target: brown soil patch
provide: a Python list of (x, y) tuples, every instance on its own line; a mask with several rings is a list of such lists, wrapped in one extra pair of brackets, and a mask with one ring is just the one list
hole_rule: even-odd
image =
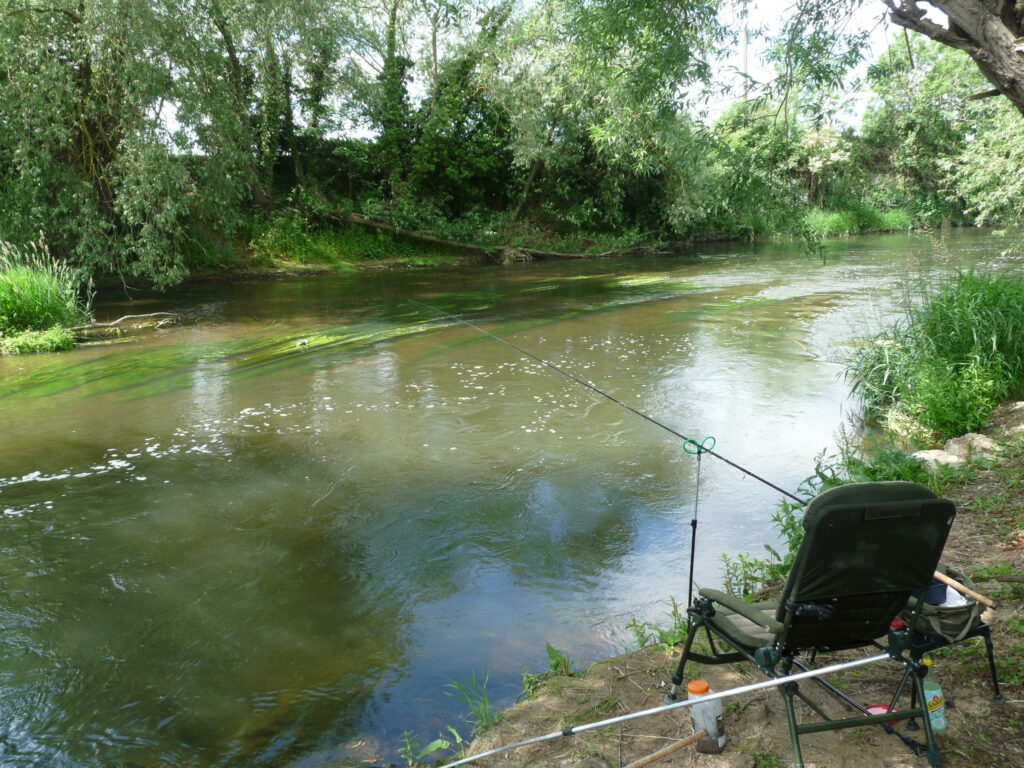
[[(992, 466), (979, 470), (971, 481), (946, 489), (944, 495), (958, 503), (959, 515), (942, 560), (975, 575), (978, 590), (996, 600), (998, 608), (985, 616), (992, 626), (1004, 702), (993, 702), (982, 640), (976, 637), (935, 655), (935, 669), (947, 700), (948, 734), (938, 739), (944, 766), (951, 768), (998, 768), (1024, 765), (1024, 533), (1024, 432), (1012, 437), (996, 437), (1008, 446)], [(679, 653), (650, 648), (595, 663), (582, 676), (549, 678), (534, 697), (508, 710), (499, 724), (469, 745), (467, 755), (579, 725), (661, 705)], [(512, 750), (475, 763), (486, 768), (562, 767), (599, 768), (627, 765), (693, 733), (686, 709), (664, 713)], [(770, 689), (726, 701), (724, 721), (729, 742), (721, 755), (700, 755), (690, 746), (653, 764), (662, 768), (764, 768), (794, 764), (781, 694)], [(877, 725), (805, 736), (801, 738), (805, 765), (833, 768), (924, 768), (929, 762)], [(865, 706), (888, 702), (902, 669), (893, 662), (855, 668), (831, 681)], [(765, 679), (750, 665), (687, 666), (688, 677), (703, 677), (718, 691)], [(817, 699), (832, 717), (851, 717), (855, 711), (807, 680), (800, 689)], [(922, 742), (923, 731), (908, 731), (904, 720), (894, 728)], [(818, 666), (843, 660), (842, 655), (818, 658)], [(816, 719), (810, 712), (797, 710), (801, 722)]]

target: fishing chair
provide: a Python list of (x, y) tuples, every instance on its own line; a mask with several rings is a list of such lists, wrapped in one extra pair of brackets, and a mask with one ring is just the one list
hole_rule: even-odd
[[(805, 534), (779, 602), (752, 604), (718, 590), (703, 589), (688, 610), (688, 633), (668, 700), (674, 700), (689, 659), (706, 665), (750, 661), (769, 677), (778, 679), (808, 667), (796, 658), (800, 654), (834, 651), (877, 645), (904, 669), (901, 681), (885, 714), (869, 715), (857, 702), (824, 680), (814, 679), (860, 711), (859, 716), (833, 720), (793, 682), (778, 686), (784, 701), (796, 768), (803, 768), (800, 735), (878, 723), (895, 734), (886, 721), (921, 718), (929, 762), (937, 768), (941, 763), (926, 708), (922, 682), (926, 669), (920, 662), (920, 650), (911, 648), (914, 614), (907, 629), (891, 629), (891, 624), (913, 593), (923, 594), (930, 584), (955, 516), (955, 505), (919, 485), (907, 481), (848, 484), (822, 492), (807, 505), (803, 523)], [(794, 696), (809, 706), (823, 720), (798, 724), (794, 706)], [(892, 712), (908, 680), (915, 694), (910, 708)], [(710, 654), (693, 652), (694, 637), (703, 626), (710, 644)], [(897, 733), (908, 745), (919, 746), (915, 741)], [(716, 638), (732, 648), (720, 650)]]

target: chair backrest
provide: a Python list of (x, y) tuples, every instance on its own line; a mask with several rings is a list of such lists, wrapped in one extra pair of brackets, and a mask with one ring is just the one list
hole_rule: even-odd
[(912, 591), (928, 588), (955, 517), (955, 505), (924, 487), (910, 482), (876, 482), (843, 485), (821, 493), (808, 504), (803, 522), (805, 534), (783, 593), (777, 618), (791, 623), (780, 643), (787, 649), (854, 646), (885, 636), (893, 617), (904, 607)]

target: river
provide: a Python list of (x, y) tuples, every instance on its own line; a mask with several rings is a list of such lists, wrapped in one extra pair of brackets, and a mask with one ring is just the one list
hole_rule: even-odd
[[(108, 296), (95, 305), (98, 319), (158, 310), (182, 313), (179, 326), (58, 355), (0, 358), (0, 755), (5, 766), (326, 766), (346, 758), (395, 760), (405, 730), (422, 744), (451, 724), (468, 736), (452, 683), (487, 677), (489, 697), (499, 707), (516, 699), (522, 670), (546, 670), (548, 642), (581, 664), (628, 646), (630, 618), (664, 623), (670, 596), (685, 601), (696, 462), (670, 434), (485, 335), (411, 302), (417, 300), (460, 315), (587, 380), (688, 436), (717, 438), (717, 452), (794, 491), (858, 414), (840, 365), (848, 341), (878, 325), (913, 287), (971, 264), (1019, 270), (1000, 237), (971, 230), (942, 235), (871, 236), (828, 243), (824, 264), (789, 244), (707, 246), (676, 256), (399, 271), (187, 286), (164, 295)], [(721, 584), (721, 554), (764, 553), (778, 493), (707, 456), (701, 463), (696, 582)]]

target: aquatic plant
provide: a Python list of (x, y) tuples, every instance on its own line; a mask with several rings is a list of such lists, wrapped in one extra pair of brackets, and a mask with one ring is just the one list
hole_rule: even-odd
[(464, 742), (462, 737), (455, 728), (449, 725), (445, 728), (451, 736), (450, 740), (443, 735), (423, 747), (415, 740), (412, 731), (403, 731), (403, 746), (399, 748), (398, 752), (405, 759), (407, 768), (413, 768), (418, 765), (422, 759), (442, 749), (457, 752)]
[(0, 337), (0, 354), (15, 354), (38, 353), (61, 351), (73, 348), (75, 344), (74, 334), (68, 329), (61, 327), (56, 327), (41, 331), (28, 331), (16, 334), (10, 337)]
[(0, 333), (40, 330), (57, 326), (69, 326), (78, 324), (88, 319), (91, 299), (81, 273), (67, 264), (54, 259), (50, 254), (45, 242), (40, 237), (39, 241), (20, 246), (0, 240)]

